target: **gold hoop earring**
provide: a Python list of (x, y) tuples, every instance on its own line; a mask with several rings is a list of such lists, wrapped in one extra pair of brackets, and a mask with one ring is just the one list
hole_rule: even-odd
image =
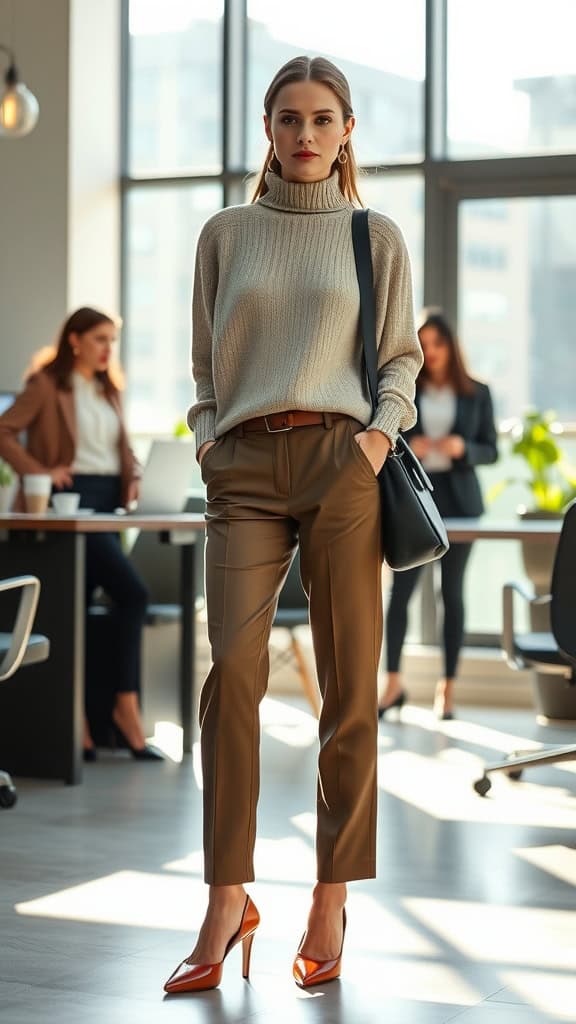
[(346, 164), (348, 160), (348, 155), (344, 147), (343, 143), (337, 157), (338, 162), (342, 165)]
[(267, 170), (271, 172), (274, 172), (273, 162), (276, 158), (276, 157), (275, 153), (270, 159), (267, 165)]

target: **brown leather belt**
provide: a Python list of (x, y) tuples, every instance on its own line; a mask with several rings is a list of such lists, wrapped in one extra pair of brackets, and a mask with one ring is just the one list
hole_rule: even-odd
[(271, 414), (250, 419), (233, 428), (233, 433), (240, 433), (254, 431), (262, 431), (272, 433), (288, 431), (294, 428), (324, 424), (328, 429), (334, 420), (346, 418), (345, 414), (325, 412), (299, 411), (295, 410)]

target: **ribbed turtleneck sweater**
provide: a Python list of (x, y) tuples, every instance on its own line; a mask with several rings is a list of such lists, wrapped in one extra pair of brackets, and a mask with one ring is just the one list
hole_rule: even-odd
[(423, 360), (414, 325), (411, 277), (408, 253), (399, 227), (386, 216), (371, 209), (369, 219), (376, 299), (379, 378), (378, 406), (374, 417), (361, 371), (362, 342), (359, 326), (360, 305), (351, 234), (352, 205), (342, 194), (337, 173), (317, 183), (293, 183), (267, 172), (268, 192), (254, 204), (222, 209), (204, 224), (197, 245), (192, 314), (192, 371), (196, 386), (196, 403), (189, 409), (188, 422), (195, 433), (196, 449), (249, 418), (287, 410), (330, 411), (344, 413), (363, 423), (369, 429), (379, 429), (393, 441), (399, 431), (415, 423), (414, 382)]

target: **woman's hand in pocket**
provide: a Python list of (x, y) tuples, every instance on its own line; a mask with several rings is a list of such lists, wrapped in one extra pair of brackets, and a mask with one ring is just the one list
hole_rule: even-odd
[(216, 442), (215, 440), (211, 440), (206, 442), (202, 445), (198, 451), (197, 455), (197, 459), (200, 466), (202, 465), (202, 461), (206, 453)]
[(354, 435), (354, 440), (359, 446), (370, 463), (376, 476), (378, 475), (384, 464), (388, 454), (392, 446), (388, 437), (379, 430), (374, 429), (359, 432)]

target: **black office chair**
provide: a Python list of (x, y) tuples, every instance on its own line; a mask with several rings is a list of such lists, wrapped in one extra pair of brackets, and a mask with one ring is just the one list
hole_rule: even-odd
[[(576, 500), (566, 510), (555, 558), (550, 594), (536, 598), (518, 583), (507, 583), (503, 590), (503, 649), (508, 664), (515, 669), (531, 668), (540, 672), (564, 677), (567, 685), (576, 685)], [(524, 768), (576, 760), (576, 744), (523, 753), (517, 751), (505, 761), (486, 767), (483, 776), (475, 782), (474, 789), (484, 797), (491, 788), (490, 773), (504, 771), (511, 779), (519, 779)], [(517, 634), (514, 628), (514, 596), (516, 592), (533, 606), (550, 604), (550, 633), (532, 632)]]
[(309, 621), (308, 601), (300, 580), (300, 566), (299, 553), (297, 552), (291, 566), (279, 598), (277, 611), (273, 623), (273, 627), (284, 628), (290, 632), (290, 647), (276, 653), (271, 669), (294, 658), (304, 692), (316, 717), (319, 717), (321, 705), (320, 693), (316, 680), (311, 674), (294, 630), (301, 625), (308, 625)]
[[(11, 632), (0, 632), (0, 682), (7, 680), (14, 675), (19, 668), (46, 660), (50, 649), (49, 640), (44, 636), (31, 632), (37, 607), (40, 590), (40, 582), (35, 576), (21, 576), (0, 581), (0, 593), (21, 590), (20, 598), (16, 613), (14, 627)], [(17, 793), (9, 774), (0, 770), (0, 809), (14, 806), (17, 799)]]

